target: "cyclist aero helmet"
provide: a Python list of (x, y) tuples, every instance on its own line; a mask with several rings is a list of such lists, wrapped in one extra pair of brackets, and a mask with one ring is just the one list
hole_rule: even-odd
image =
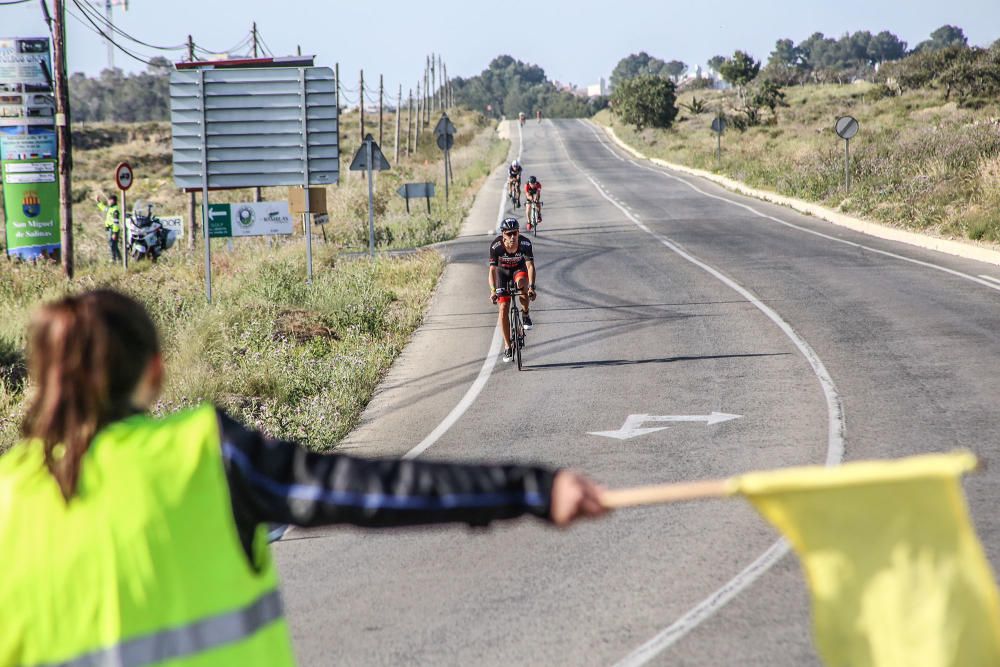
[(532, 184), (538, 183), (536, 177), (532, 175), (532, 176), (529, 177), (528, 182)]
[(519, 160), (515, 159), (511, 162), (511, 167), (513, 167), (515, 168), (520, 166)]
[(519, 224), (518, 219), (512, 216), (504, 218), (500, 224), (500, 228), (501, 232), (513, 231), (519, 229)]

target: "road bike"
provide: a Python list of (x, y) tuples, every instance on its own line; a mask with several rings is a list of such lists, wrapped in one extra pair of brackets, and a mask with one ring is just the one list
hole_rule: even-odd
[(520, 179), (509, 179), (508, 186), (508, 194), (511, 202), (514, 208), (519, 208), (521, 203), (520, 200)]
[(521, 315), (519, 297), (523, 292), (512, 282), (508, 282), (507, 287), (507, 293), (511, 299), (509, 307), (508, 317), (511, 345), (513, 348), (518, 370), (522, 370), (522, 348), (524, 347), (525, 331)]
[(527, 223), (529, 231), (534, 235), (537, 235), (537, 230), (539, 222), (540, 208), (540, 202), (531, 200), (526, 203), (527, 209)]

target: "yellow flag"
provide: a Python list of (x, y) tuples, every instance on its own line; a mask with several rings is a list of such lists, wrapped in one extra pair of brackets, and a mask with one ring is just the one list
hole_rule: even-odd
[(735, 478), (734, 490), (747, 496), (757, 510), (789, 540), (802, 562), (811, 595), (816, 647), (828, 667), (975, 667), (1000, 666), (1000, 601), (993, 575), (971, 524), (959, 478), (977, 465), (971, 452), (919, 456), (893, 461), (849, 463), (835, 468), (811, 467), (748, 474)]

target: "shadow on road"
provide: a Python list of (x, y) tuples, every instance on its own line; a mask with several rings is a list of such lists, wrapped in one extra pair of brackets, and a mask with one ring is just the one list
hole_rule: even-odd
[(711, 360), (731, 358), (744, 358), (782, 356), (786, 356), (791, 353), (783, 352), (777, 353), (757, 353), (713, 355), (682, 356), (640, 359), (618, 359), (596, 360), (542, 364), (525, 364), (522, 370), (544, 370), (564, 368), (579, 369), (590, 367), (608, 367), (678, 362)]

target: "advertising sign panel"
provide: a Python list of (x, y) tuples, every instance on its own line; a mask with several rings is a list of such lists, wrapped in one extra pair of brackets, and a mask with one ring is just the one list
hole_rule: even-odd
[(224, 204), (209, 204), (209, 237), (241, 237), (275, 235), (289, 235), (293, 233), (293, 220), (290, 214), (288, 202), (284, 201)]

